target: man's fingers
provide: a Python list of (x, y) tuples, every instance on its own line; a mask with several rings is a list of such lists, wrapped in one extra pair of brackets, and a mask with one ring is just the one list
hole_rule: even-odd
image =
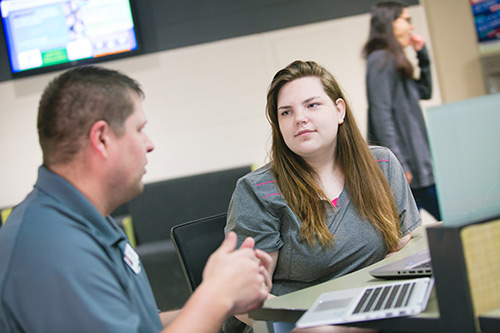
[(237, 238), (236, 234), (232, 231), (226, 235), (226, 236), (223, 242), (219, 248), (218, 247), (217, 252), (223, 252), (228, 253), (233, 251), (236, 247), (237, 242)]
[(270, 255), (267, 253), (259, 249), (255, 249), (255, 254), (259, 260), (260, 260), (262, 265), (267, 269), (265, 270), (269, 270), (272, 263), (272, 259)]
[(266, 292), (270, 292), (272, 288), (272, 280), (267, 270), (262, 266), (260, 266), (259, 271), (263, 277), (264, 278), (263, 287), (265, 287)]
[(253, 238), (249, 237), (247, 237), (244, 241), (240, 247), (241, 248), (248, 248), (253, 249), (255, 245), (255, 242)]

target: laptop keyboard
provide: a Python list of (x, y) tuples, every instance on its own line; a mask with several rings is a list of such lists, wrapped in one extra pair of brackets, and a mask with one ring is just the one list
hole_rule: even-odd
[(370, 312), (380, 310), (395, 309), (406, 306), (408, 303), (415, 286), (415, 282), (393, 285), (382, 287), (367, 288), (364, 293), (353, 312), (353, 314)]

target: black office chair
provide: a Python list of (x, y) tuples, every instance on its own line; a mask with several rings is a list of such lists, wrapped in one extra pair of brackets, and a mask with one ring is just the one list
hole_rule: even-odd
[(188, 286), (192, 293), (202, 281), (202, 273), (209, 256), (218, 248), (225, 238), (224, 229), (226, 222), (226, 213), (220, 214), (192, 221), (175, 226), (171, 230), (171, 237), (176, 249)]

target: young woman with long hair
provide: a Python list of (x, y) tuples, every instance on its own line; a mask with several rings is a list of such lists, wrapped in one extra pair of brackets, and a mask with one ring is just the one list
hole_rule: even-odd
[(226, 231), (236, 231), (241, 241), (247, 236), (253, 236), (256, 242), (256, 247), (270, 254), (273, 260), (270, 271), (273, 282), (272, 294), (281, 295), (335, 278), (365, 267), (382, 259), (389, 253), (400, 249), (409, 240), (411, 231), (421, 224), (421, 219), (401, 166), (389, 149), (382, 147), (369, 147), (357, 127), (354, 116), (341, 88), (335, 79), (326, 69), (312, 61), (295, 61), (274, 76), (267, 95), (267, 116), (272, 128), (272, 146), (270, 156), (270, 163), (243, 177), (238, 182), (229, 207)]

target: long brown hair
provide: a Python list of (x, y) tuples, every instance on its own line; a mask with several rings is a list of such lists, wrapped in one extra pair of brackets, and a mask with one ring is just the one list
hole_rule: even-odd
[(301, 157), (291, 151), (285, 143), (279, 128), (277, 112), (277, 97), (280, 90), (285, 84), (294, 80), (305, 77), (319, 77), (325, 91), (332, 101), (342, 98), (346, 103), (346, 113), (344, 121), (339, 127), (335, 152), (335, 161), (345, 177), (345, 187), (358, 214), (367, 220), (382, 234), (388, 249), (392, 250), (396, 248), (400, 237), (399, 220), (392, 191), (383, 173), (377, 164), (357, 126), (350, 106), (341, 88), (335, 79), (326, 69), (311, 60), (306, 62), (297, 60), (275, 74), (268, 91), (266, 111), (268, 120), (272, 128), (271, 165), (281, 191), (291, 208), (302, 221), (300, 232), (301, 237), (314, 246), (317, 238), (323, 247), (333, 244), (333, 236), (329, 231), (326, 224), (326, 206), (321, 199), (326, 197), (315, 179), (315, 172)]
[(366, 58), (373, 52), (381, 49), (386, 50), (393, 54), (396, 62), (396, 68), (400, 73), (409, 77), (413, 77), (413, 66), (407, 58), (402, 47), (396, 39), (393, 28), (393, 22), (398, 18), (399, 18), (404, 8), (408, 8), (405, 3), (398, 1), (384, 1), (386, 2), (381, 2), (372, 7), (369, 36), (368, 40), (364, 46), (363, 51), (363, 56)]

